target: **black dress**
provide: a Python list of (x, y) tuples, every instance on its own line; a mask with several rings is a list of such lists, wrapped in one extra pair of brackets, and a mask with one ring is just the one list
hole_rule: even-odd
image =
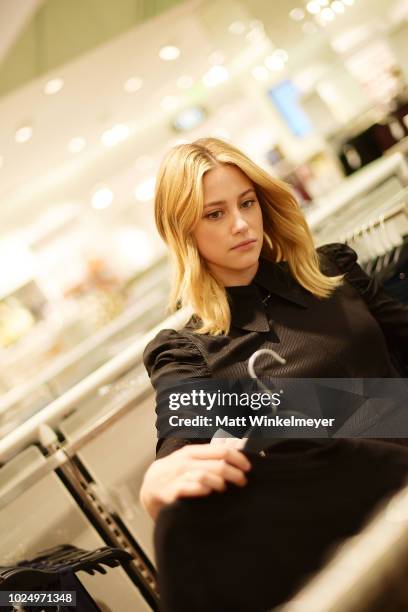
[[(147, 346), (144, 353), (144, 363), (153, 385), (156, 389), (163, 378), (196, 378), (241, 379), (247, 377), (248, 360), (252, 353), (261, 348), (272, 348), (286, 359), (286, 365), (272, 364), (269, 357), (261, 358), (257, 361), (257, 373), (280, 378), (389, 378), (401, 376), (393, 365), (390, 355), (395, 348), (408, 364), (408, 307), (391, 298), (375, 280), (368, 277), (357, 263), (357, 254), (349, 247), (342, 244), (331, 244), (318, 248), (322, 270), (331, 277), (345, 272), (345, 283), (328, 299), (318, 299), (298, 284), (291, 275), (286, 262), (272, 263), (261, 258), (257, 273), (251, 284), (245, 286), (227, 287), (231, 308), (232, 323), (230, 332), (226, 337), (195, 334), (193, 318), (182, 330), (163, 329)], [(159, 439), (156, 451), (159, 458), (192, 441), (178, 438)], [(160, 403), (156, 410), (160, 414)]]
[[(180, 499), (162, 509), (158, 516), (155, 532), (155, 544), (162, 612), (259, 612), (283, 603), (315, 572), (319, 570), (339, 541), (358, 532), (377, 504), (404, 484), (408, 475), (408, 450), (386, 441), (331, 439), (323, 442), (314, 440), (282, 440), (264, 457), (244, 450), (252, 465), (245, 488), (228, 485), (224, 493), (213, 493), (205, 497)], [(232, 325), (229, 335), (216, 337), (195, 334), (193, 319), (180, 331), (162, 330), (146, 348), (143, 360), (156, 390), (164, 378), (241, 378), (246, 376), (248, 359), (255, 350), (265, 347), (275, 349), (287, 362), (284, 366), (260, 360), (258, 369), (276, 377), (301, 378), (391, 378), (399, 376), (390, 359), (390, 352), (397, 347), (408, 364), (408, 308), (393, 299), (358, 267), (356, 253), (344, 244), (331, 244), (318, 249), (322, 268), (328, 275), (346, 274), (345, 282), (328, 300), (317, 299), (294, 281), (285, 262), (275, 264), (261, 259), (257, 274), (249, 286), (226, 288), (231, 301)], [(195, 440), (169, 437), (158, 441), (157, 458), (162, 457)], [(158, 416), (164, 407), (157, 404)]]

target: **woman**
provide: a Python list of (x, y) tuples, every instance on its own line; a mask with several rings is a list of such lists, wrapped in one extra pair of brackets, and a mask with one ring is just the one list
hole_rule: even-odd
[(168, 612), (251, 611), (270, 609), (288, 599), (299, 588), (299, 582), (321, 567), (327, 553), (337, 540), (357, 533), (375, 504), (401, 486), (408, 474), (408, 452), (395, 445), (367, 440), (281, 440), (266, 449), (264, 458), (234, 441), (216, 445), (207, 438), (197, 440), (164, 434), (160, 423), (169, 410), (168, 396), (161, 391), (167, 383), (204, 385), (221, 380), (243, 381), (248, 375), (248, 360), (255, 351), (265, 348), (275, 350), (285, 361), (280, 364), (263, 355), (256, 363), (257, 374), (279, 378), (391, 378), (399, 376), (391, 363), (389, 349), (398, 348), (408, 364), (408, 308), (399, 304), (363, 272), (356, 262), (356, 254), (344, 244), (331, 244), (315, 250), (310, 232), (291, 191), (228, 143), (209, 138), (176, 147), (167, 154), (159, 171), (155, 204), (156, 224), (173, 257), (175, 274), (170, 307), (190, 306), (194, 314), (183, 330), (162, 330), (145, 349), (144, 362), (157, 394), (158, 431), (157, 458), (146, 472), (140, 495), (143, 505), (156, 522), (155, 545), (162, 609)]
[[(155, 218), (160, 235), (168, 245), (174, 261), (175, 276), (170, 304), (174, 310), (181, 305), (191, 307), (194, 315), (182, 331), (162, 330), (145, 349), (144, 362), (154, 387), (166, 378), (238, 379), (247, 376), (248, 358), (259, 348), (276, 349), (287, 364), (271, 363), (269, 358), (258, 359), (258, 372), (279, 377), (306, 378), (390, 378), (399, 376), (391, 362), (389, 349), (397, 345), (408, 363), (408, 308), (399, 304), (360, 269), (355, 252), (344, 244), (334, 244), (315, 249), (310, 231), (294, 197), (286, 185), (269, 175), (233, 146), (217, 139), (207, 138), (177, 146), (168, 153), (159, 171), (155, 203)], [(228, 482), (244, 488), (251, 464), (236, 442), (217, 445), (208, 442), (170, 437), (157, 442), (157, 459), (147, 471), (141, 491), (141, 501), (154, 520), (164, 506), (182, 497), (206, 496), (213, 491), (225, 491)]]

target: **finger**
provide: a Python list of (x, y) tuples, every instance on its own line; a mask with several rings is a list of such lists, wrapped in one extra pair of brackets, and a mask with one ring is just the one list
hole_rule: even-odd
[(220, 475), (216, 474), (212, 472), (201, 470), (203, 471), (199, 471), (196, 477), (198, 481), (204, 485), (209, 487), (213, 490), (216, 490), (221, 492), (226, 489), (225, 479)]
[(245, 439), (235, 438), (230, 438), (225, 441), (226, 445), (232, 448), (240, 449), (244, 446), (246, 441)]
[(184, 447), (180, 450), (189, 457), (193, 459), (223, 459), (229, 463), (234, 465), (242, 470), (247, 471), (251, 469), (251, 464), (245, 455), (240, 451), (225, 445), (212, 444), (193, 444)]
[(243, 486), (247, 484), (247, 479), (242, 469), (233, 466), (224, 460), (214, 460), (208, 459), (206, 460), (196, 460), (189, 468), (193, 467), (192, 472), (197, 469), (206, 474), (210, 473), (222, 478), (222, 479), (235, 484), (239, 486)]
[(189, 497), (207, 495), (211, 492), (211, 488), (194, 477), (193, 471), (191, 471), (175, 480), (162, 490), (161, 495), (162, 500), (166, 505), (173, 502), (180, 497)]
[(187, 497), (204, 496), (210, 494), (212, 490), (210, 487), (200, 482), (191, 481), (187, 481), (181, 482), (177, 489), (175, 497)]
[(228, 437), (230, 438), (214, 438), (211, 440), (211, 444), (222, 444), (228, 447), (235, 448), (239, 449), (243, 447), (245, 443), (245, 440), (243, 439), (232, 437)]
[(226, 442), (226, 438), (212, 438), (210, 444), (214, 445), (214, 444), (218, 445), (225, 444)]

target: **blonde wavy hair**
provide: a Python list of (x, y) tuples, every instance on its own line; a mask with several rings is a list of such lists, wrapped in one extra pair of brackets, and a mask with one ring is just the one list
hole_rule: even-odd
[(231, 323), (230, 309), (226, 290), (215, 278), (198, 252), (192, 232), (202, 216), (204, 207), (203, 178), (205, 173), (221, 164), (233, 164), (246, 174), (253, 184), (262, 210), (264, 230), (264, 240), (260, 256), (273, 262), (286, 260), (293, 276), (303, 287), (319, 298), (328, 298), (342, 282), (343, 275), (328, 277), (321, 272), (318, 258), (311, 233), (297, 202), (289, 187), (283, 182), (271, 176), (231, 144), (215, 138), (202, 138), (194, 142), (173, 147), (164, 158), (157, 176), (155, 199), (155, 220), (159, 233), (169, 248), (173, 261), (174, 278), (168, 307), (173, 312), (182, 306), (191, 306), (198, 324), (195, 333), (216, 335), (228, 334)]

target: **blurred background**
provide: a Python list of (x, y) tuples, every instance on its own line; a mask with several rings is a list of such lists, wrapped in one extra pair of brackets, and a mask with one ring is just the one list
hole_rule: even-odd
[[(0, 7), (0, 391), (6, 394), (124, 315), (127, 322), (125, 333), (115, 326), (91, 352), (76, 373), (72, 363), (60, 391), (122, 349), (147, 326), (130, 329), (132, 308), (143, 298), (148, 312), (157, 303), (141, 281), (152, 266), (162, 267), (165, 251), (154, 227), (152, 199), (158, 163), (169, 146), (208, 134), (234, 142), (272, 174), (291, 182), (307, 214), (317, 207), (316, 202), (370, 162), (403, 148), (408, 132), (408, 2), (404, 0), (265, 1), (261, 0), (186, 1), (104, 0), (1, 0)], [(163, 283), (153, 282), (152, 291), (167, 292), (165, 273)], [(165, 314), (156, 308), (159, 320)]]
[[(408, 0), (0, 0), (0, 460), (6, 492), (4, 516), (10, 535), (3, 560), (50, 545), (49, 532), (17, 549), (10, 517), (28, 504), (18, 496), (25, 486), (13, 478), (45, 460), (52, 442), (87, 446), (88, 455), (78, 453), (89, 484), (104, 483), (104, 492), (132, 533), (140, 554), (153, 559), (151, 521), (138, 505), (137, 494), (143, 472), (155, 454), (154, 403), (140, 357), (150, 333), (166, 319), (169, 273), (166, 251), (154, 227), (153, 204), (155, 177), (161, 158), (171, 145), (211, 135), (233, 142), (273, 175), (290, 182), (318, 243), (345, 240), (355, 249), (368, 272), (379, 277), (398, 298), (407, 303), (408, 65)], [(65, 520), (54, 518), (66, 536), (52, 536), (52, 543), (78, 541)], [(144, 600), (154, 607), (154, 592), (141, 581)], [(152, 609), (143, 603), (137, 608), (124, 600), (121, 609)], [(89, 446), (89, 431), (103, 435)], [(43, 476), (31, 480), (32, 494)], [(123, 448), (120, 457), (114, 453), (120, 439)]]

